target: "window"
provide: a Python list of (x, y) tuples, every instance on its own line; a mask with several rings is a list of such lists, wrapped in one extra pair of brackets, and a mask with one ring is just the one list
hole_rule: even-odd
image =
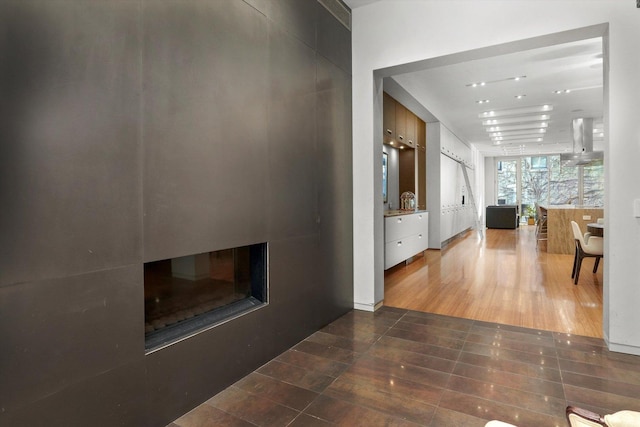
[(547, 157), (542, 156), (544, 157), (537, 156), (539, 157), (531, 157), (530, 160), (531, 165), (531, 169), (546, 169), (547, 167)]
[[(549, 172), (546, 168), (546, 157), (522, 157), (521, 160), (522, 171), (521, 188), (523, 209), (522, 212), (525, 212), (525, 205), (534, 207), (536, 203), (541, 204), (547, 204), (548, 199), (549, 181)], [(539, 160), (544, 158), (544, 161)]]
[(550, 156), (550, 178), (549, 205), (578, 204), (579, 196), (579, 179), (578, 177), (579, 167), (563, 167), (559, 156)]
[(596, 160), (588, 165), (572, 166), (563, 166), (559, 154), (549, 156), (525, 156), (509, 159), (503, 159), (496, 161), (497, 200), (504, 200), (506, 204), (521, 204), (521, 212), (525, 212), (528, 205), (532, 206), (536, 203), (543, 205), (558, 205), (569, 204), (591, 206), (604, 206), (604, 168), (602, 160)]
[(505, 160), (498, 162), (498, 172), (497, 181), (498, 187), (497, 200), (504, 200), (504, 204), (514, 205), (517, 204), (517, 160)]
[(583, 166), (583, 204), (591, 206), (604, 206), (604, 169), (602, 160), (597, 160), (588, 165)]

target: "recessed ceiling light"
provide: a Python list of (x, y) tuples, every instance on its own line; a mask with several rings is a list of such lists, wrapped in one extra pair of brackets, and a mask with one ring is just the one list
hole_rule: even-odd
[(558, 94), (567, 94), (571, 92), (571, 90), (569, 89), (565, 89), (563, 90), (557, 90), (553, 91), (553, 93)]
[(513, 96), (517, 99), (521, 99), (525, 97), (527, 95), (523, 94), (521, 94)]
[(509, 136), (523, 136), (538, 137), (546, 132), (545, 127), (540, 129), (529, 129), (523, 130), (505, 131), (493, 132), (489, 134), (491, 137), (498, 136), (508, 137)]
[(487, 128), (487, 132), (508, 131), (513, 130), (536, 129), (544, 128), (548, 127), (547, 122), (538, 122), (540, 123), (535, 123), (516, 125), (499, 126), (495, 126)]
[(527, 135), (523, 135), (509, 136), (503, 137), (499, 136), (495, 137), (491, 137), (492, 140), (511, 141), (526, 140), (538, 141), (542, 141), (544, 139), (539, 136), (540, 135), (534, 134), (531, 134)]
[(477, 100), (476, 103), (481, 104), (489, 103), (489, 100)]
[(500, 141), (505, 143), (510, 142), (514, 143), (527, 142), (543, 142), (536, 138), (493, 138), (490, 140), (495, 141)]
[(488, 84), (492, 84), (497, 83), (508, 81), (518, 81), (527, 77), (523, 75), (521, 76), (509, 77), (507, 78), (488, 81), (486, 81), (472, 82), (465, 85), (466, 87), (470, 87), (474, 88), (480, 86), (484, 86)]
[(516, 108), (501, 110), (496, 110), (486, 111), (479, 114), (478, 115), (479, 118), (497, 117), (517, 115), (521, 114), (538, 113), (548, 112), (553, 110), (553, 106), (549, 104), (544, 105), (521, 107)]
[(482, 121), (482, 125), (486, 126), (498, 124), (517, 123), (523, 123), (539, 121), (545, 121), (550, 119), (550, 116), (545, 114), (541, 115), (524, 116), (514, 117), (509, 117), (505, 118), (493, 119)]

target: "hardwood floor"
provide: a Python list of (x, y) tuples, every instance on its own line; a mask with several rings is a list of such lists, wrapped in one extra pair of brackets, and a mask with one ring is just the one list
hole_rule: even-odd
[(574, 285), (571, 276), (574, 255), (548, 254), (544, 241), (536, 249), (535, 230), (534, 226), (523, 226), (516, 230), (486, 229), (484, 239), (480, 239), (475, 231), (469, 232), (440, 251), (430, 250), (409, 265), (401, 264), (385, 271), (385, 296), (384, 305), (394, 307), (517, 326), (602, 338), (603, 265), (593, 274), (593, 259), (586, 259), (583, 264), (578, 285)]

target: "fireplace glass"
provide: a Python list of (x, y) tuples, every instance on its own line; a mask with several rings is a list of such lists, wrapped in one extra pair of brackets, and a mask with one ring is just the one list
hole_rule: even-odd
[(234, 248), (145, 263), (144, 268), (145, 314), (145, 347), (149, 352), (193, 335), (199, 332), (267, 304), (267, 243), (261, 243), (248, 246)]

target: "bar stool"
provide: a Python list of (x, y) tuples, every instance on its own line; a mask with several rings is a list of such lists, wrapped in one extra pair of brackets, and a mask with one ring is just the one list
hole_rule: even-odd
[(536, 218), (536, 246), (538, 246), (538, 241), (543, 240), (548, 240), (547, 219), (547, 209), (542, 207), (535, 203), (536, 213), (537, 213)]

